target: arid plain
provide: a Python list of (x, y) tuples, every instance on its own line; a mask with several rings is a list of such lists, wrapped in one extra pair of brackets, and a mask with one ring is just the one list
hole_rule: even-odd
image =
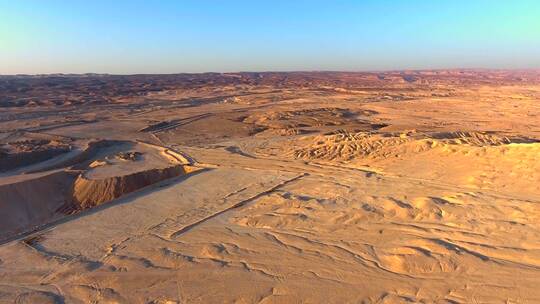
[(0, 303), (540, 303), (540, 71), (457, 70), (370, 73), (313, 72), (150, 75), (117, 76), (92, 75), (0, 76)]

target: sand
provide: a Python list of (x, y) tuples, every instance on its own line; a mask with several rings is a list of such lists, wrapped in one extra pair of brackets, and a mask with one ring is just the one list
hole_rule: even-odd
[[(133, 76), (79, 76), (70, 104), (46, 102), (53, 94), (37, 80), (20, 78), (9, 83), (30, 82), (35, 88), (25, 97), (14, 89), (0, 114), (2, 158), (18, 161), (0, 169), (0, 303), (535, 303), (540, 302), (540, 213), (540, 73), (529, 71), (498, 71), (450, 70), (376, 73), (261, 73)], [(86, 77), (95, 77), (123, 90), (104, 92), (91, 103), (83, 93), (92, 90)], [(140, 83), (149, 83), (155, 90), (141, 92)], [(46, 100), (31, 106), (20, 100), (40, 99)]]

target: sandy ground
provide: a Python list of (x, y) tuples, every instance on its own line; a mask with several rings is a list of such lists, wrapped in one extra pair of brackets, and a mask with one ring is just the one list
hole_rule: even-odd
[[(168, 86), (144, 94), (121, 96), (106, 104), (84, 103), (22, 105), (0, 109), (0, 161), (11, 165), (0, 168), (0, 303), (540, 303), (540, 153), (540, 84), (538, 74), (529, 72), (479, 71), (427, 71), (408, 74), (300, 74), (212, 75), (208, 83), (162, 80)], [(55, 96), (36, 88), (37, 95)], [(245, 77), (245, 82), (230, 82)]]

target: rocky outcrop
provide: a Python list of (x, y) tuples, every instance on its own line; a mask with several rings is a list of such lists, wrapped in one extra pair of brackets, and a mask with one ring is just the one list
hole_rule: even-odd
[(7, 238), (19, 233), (33, 229), (38, 226), (45, 224), (55, 218), (57, 214), (56, 210), (69, 200), (70, 194), (69, 190), (76, 177), (76, 173), (73, 172), (61, 171), (36, 178), (7, 184), (0, 185), (0, 240)]
[(97, 206), (117, 198), (145, 187), (167, 179), (183, 175), (193, 171), (193, 167), (182, 165), (173, 166), (161, 169), (153, 169), (122, 176), (115, 176), (102, 179), (91, 179), (84, 176), (84, 174), (80, 174), (75, 181), (72, 194), (73, 198), (73, 205), (75, 209), (82, 210)]

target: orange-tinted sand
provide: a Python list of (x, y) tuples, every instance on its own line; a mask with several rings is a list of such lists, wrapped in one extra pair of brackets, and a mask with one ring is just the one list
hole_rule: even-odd
[[(530, 71), (495, 71), (449, 70), (375, 73), (262, 73), (128, 76), (0, 77), (0, 241), (0, 303), (540, 303), (540, 72)], [(75, 83), (67, 87), (45, 85), (50, 81)], [(27, 83), (32, 90), (16, 90)]]

